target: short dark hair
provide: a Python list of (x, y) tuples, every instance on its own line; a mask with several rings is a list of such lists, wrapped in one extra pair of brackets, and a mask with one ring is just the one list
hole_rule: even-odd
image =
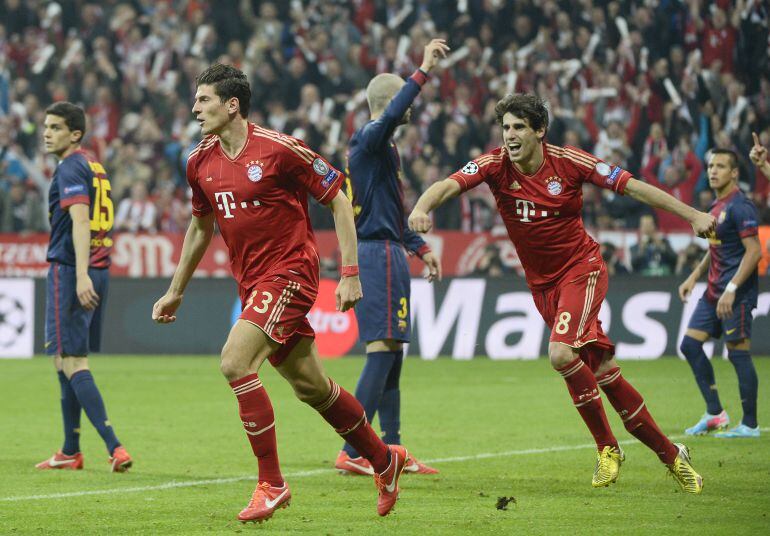
[(729, 164), (731, 169), (738, 169), (739, 165), (738, 164), (738, 157), (735, 151), (728, 149), (720, 148), (716, 148), (711, 150), (711, 156), (719, 154), (724, 154), (729, 156)]
[(540, 130), (542, 127), (547, 132), (549, 121), (548, 111), (545, 102), (539, 97), (533, 94), (508, 94), (496, 104), (495, 109), (496, 117), (499, 124), (502, 125), (503, 117), (506, 113), (510, 113), (518, 117), (526, 119), (533, 130)]
[(79, 144), (85, 135), (86, 129), (86, 117), (83, 108), (69, 102), (64, 101), (60, 101), (49, 106), (45, 111), (46, 115), (54, 115), (63, 118), (67, 128), (71, 131), (81, 131), (81, 137), (78, 141)]
[(196, 80), (196, 86), (204, 85), (212, 85), (217, 96), (224, 102), (229, 99), (234, 97), (238, 99), (240, 115), (244, 118), (247, 118), (250, 106), (251, 90), (247, 77), (242, 71), (230, 65), (218, 64), (214, 64), (200, 74)]

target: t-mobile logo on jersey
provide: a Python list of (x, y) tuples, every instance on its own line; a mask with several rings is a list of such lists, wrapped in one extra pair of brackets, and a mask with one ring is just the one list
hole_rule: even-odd
[[(215, 198), (217, 202), (217, 208), (220, 210), (224, 210), (225, 214), (224, 219), (234, 218), (233, 210), (235, 210), (237, 205), (234, 201), (235, 201), (233, 192), (215, 192)], [(240, 203), (241, 208), (247, 208), (250, 204), (256, 207), (261, 205), (259, 200), (254, 199), (249, 202), (244, 201)]]
[(536, 210), (534, 202), (527, 200), (515, 198), (516, 208), (516, 215), (521, 216), (521, 222), (529, 222), (534, 221), (529, 218), (541, 217), (543, 218), (548, 216), (548, 212), (545, 210)]
[(220, 210), (224, 210), (225, 214), (224, 218), (234, 218), (234, 216), (231, 212), (231, 210), (235, 210), (236, 206), (234, 202), (234, 196), (232, 192), (215, 192), (215, 198), (217, 202), (217, 208)]

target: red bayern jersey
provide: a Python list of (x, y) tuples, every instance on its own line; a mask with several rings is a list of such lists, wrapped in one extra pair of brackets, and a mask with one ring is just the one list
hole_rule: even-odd
[(303, 270), (305, 274), (317, 271), (319, 263), (314, 236), (308, 214), (308, 192), (324, 205), (333, 199), (344, 181), (342, 173), (296, 138), (249, 123), (245, 146), (237, 156), (230, 158), (223, 152), (218, 136), (206, 136), (191, 153), (187, 163), (187, 179), (192, 189), (193, 216), (200, 217), (214, 211), (219, 229), (229, 250), (231, 269), (240, 286), (248, 288), (265, 276), (286, 269)]
[(599, 246), (586, 232), (581, 218), (583, 182), (589, 182), (622, 194), (631, 175), (628, 171), (610, 165), (592, 155), (570, 146), (561, 147), (543, 143), (544, 160), (539, 169), (531, 176), (518, 171), (509, 158), (504, 145), (470, 162), (450, 177), (459, 183), (463, 192), (485, 182), (490, 186), (510, 238), (515, 246), (525, 272), (528, 284), (532, 290), (544, 289), (554, 284), (570, 269), (580, 262), (601, 262)]

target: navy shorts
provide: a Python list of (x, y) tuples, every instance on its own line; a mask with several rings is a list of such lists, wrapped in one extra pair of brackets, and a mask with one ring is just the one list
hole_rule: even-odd
[(364, 343), (379, 340), (391, 339), (408, 343), (410, 336), (410, 313), (409, 309), (410, 289), (410, 275), (405, 251), (401, 243), (388, 240), (362, 240), (358, 242), (359, 276), (362, 284), (363, 298), (354, 308), (358, 324), (360, 340)]
[(76, 356), (86, 356), (91, 351), (99, 351), (100, 347), (102, 318), (108, 291), (109, 269), (89, 268), (89, 276), (100, 299), (99, 304), (95, 310), (88, 311), (80, 305), (76, 292), (76, 270), (74, 266), (55, 263), (51, 263), (47, 279), (45, 339), (45, 347), (47, 355)]
[(716, 310), (716, 304), (709, 301), (703, 296), (699, 301), (690, 319), (688, 328), (705, 332), (715, 339), (724, 336), (724, 341), (736, 341), (746, 338), (751, 339), (752, 310), (755, 306), (748, 300), (736, 300), (733, 306), (733, 314), (730, 318), (722, 320), (717, 317)]

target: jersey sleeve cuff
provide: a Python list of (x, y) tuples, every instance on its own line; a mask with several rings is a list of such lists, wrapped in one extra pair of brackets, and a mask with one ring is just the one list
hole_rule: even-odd
[(418, 68), (411, 76), (410, 78), (416, 82), (419, 86), (423, 86), (427, 80), (428, 74)]
[(333, 200), (337, 193), (341, 188), (342, 184), (344, 181), (344, 176), (342, 172), (336, 170), (337, 177), (333, 183), (329, 187), (317, 200), (320, 204), (327, 205)]
[(632, 174), (626, 170), (623, 170), (620, 175), (616, 183), (615, 192), (623, 196), (628, 182), (632, 177)]
[(758, 228), (756, 227), (751, 227), (753, 228), (748, 228), (743, 230), (738, 233), (741, 238), (745, 238), (758, 235)]
[(62, 209), (67, 208), (73, 205), (78, 204), (83, 204), (88, 205), (90, 204), (90, 200), (88, 195), (81, 195), (77, 196), (66, 198), (60, 200), (60, 206)]
[(192, 211), (192, 215), (199, 218), (207, 215), (211, 213), (212, 209), (211, 208), (205, 209), (201, 209), (193, 208)]
[(464, 192), (468, 190), (468, 184), (465, 178), (460, 175), (456, 174), (452, 174), (449, 178), (455, 181), (460, 185), (461, 191), (462, 192)]
[(416, 255), (421, 258), (426, 254), (431, 252), (432, 251), (430, 247), (427, 243), (425, 243), (416, 250)]

